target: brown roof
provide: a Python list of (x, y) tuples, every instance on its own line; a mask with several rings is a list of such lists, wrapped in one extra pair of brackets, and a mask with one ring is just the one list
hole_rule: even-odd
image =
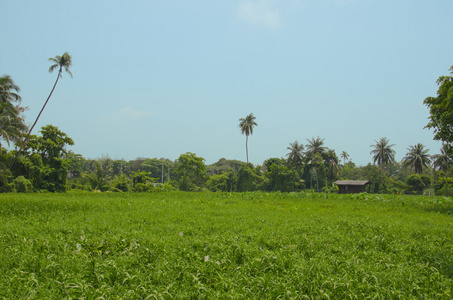
[(362, 186), (367, 184), (370, 183), (368, 180), (338, 180), (334, 182), (334, 184), (339, 185), (347, 185)]

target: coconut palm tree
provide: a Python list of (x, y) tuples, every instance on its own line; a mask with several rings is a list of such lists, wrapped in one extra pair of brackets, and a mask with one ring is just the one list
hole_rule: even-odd
[[(9, 106), (8, 104), (4, 103), (0, 103), (0, 140), (5, 140), (10, 147), (10, 140), (16, 143), (21, 141), (22, 134), (27, 128), (20, 116), (20, 111), (13, 106)], [(2, 145), (0, 141), (0, 154), (2, 149)]]
[(49, 100), (53, 93), (58, 82), (60, 77), (62, 77), (63, 68), (72, 78), (72, 74), (69, 68), (72, 64), (71, 55), (70, 56), (68, 52), (64, 52), (62, 56), (57, 55), (55, 58), (49, 58), (49, 61), (55, 63), (51, 65), (49, 69), (49, 73), (51, 73), (56, 69), (58, 68), (58, 74), (56, 80), (52, 89), (48, 97), (34, 122), (27, 135), (26, 140), (27, 140), (33, 129), (40, 117)]
[(374, 149), (369, 153), (374, 155), (373, 156), (373, 162), (374, 164), (378, 163), (378, 166), (382, 167), (388, 164), (389, 163), (394, 161), (395, 153), (395, 151), (391, 148), (395, 145), (393, 144), (389, 144), (389, 139), (388, 139), (384, 137), (378, 141), (377, 140), (375, 145), (371, 145), (370, 147), (374, 147)]
[(442, 154), (436, 154), (432, 156), (433, 164), (434, 169), (445, 171), (448, 170), (452, 162), (452, 157), (448, 154), (451, 153), (451, 148), (452, 147), (447, 144), (443, 144), (442, 148), (440, 149), (441, 153)]
[(311, 158), (317, 153), (319, 153), (322, 157), (327, 150), (327, 147), (323, 146), (324, 142), (324, 139), (322, 139), (318, 136), (317, 138), (312, 137), (312, 139), (311, 140), (307, 139), (308, 143), (306, 146), (307, 149), (306, 154), (309, 159), (313, 159)]
[(348, 160), (350, 156), (349, 155), (347, 152), (343, 151), (342, 152), (340, 155), (340, 156), (343, 160), (343, 166), (345, 166), (346, 162), (346, 160)]
[[(21, 98), (18, 93), (20, 89), (8, 75), (0, 76), (0, 140), (5, 140), (9, 147), (10, 141), (19, 142), (22, 134), (27, 128), (23, 121), (21, 114), (25, 109), (18, 105), (14, 105), (13, 102), (20, 102)], [(0, 142), (0, 154), (1, 152), (2, 146)]]
[(258, 126), (258, 125), (255, 121), (256, 117), (251, 113), (244, 118), (240, 118), (239, 121), (240, 121), (239, 126), (241, 133), (246, 135), (246, 150), (247, 164), (249, 163), (248, 156), (248, 136), (252, 134), (253, 134), (253, 130), (254, 126)]
[(0, 101), (1, 103), (5, 103), (20, 102), (21, 98), (18, 93), (20, 90), (19, 86), (17, 86), (9, 75), (5, 75), (0, 77)]
[(291, 142), (289, 147), (286, 149), (291, 151), (285, 156), (288, 156), (288, 163), (296, 167), (301, 165), (303, 158), (304, 145), (303, 144), (299, 144), (298, 141), (296, 141), (292, 143)]
[(409, 146), (408, 151), (409, 149), (409, 151), (403, 159), (403, 165), (408, 166), (414, 168), (414, 169), (417, 174), (421, 174), (423, 170), (423, 167), (427, 168), (430, 163), (431, 165), (431, 159), (429, 154), (427, 154), (429, 150), (430, 149), (424, 149), (425, 147), (423, 144), (419, 143), (414, 146)]
[(72, 60), (71, 56), (67, 51), (60, 56), (58, 55), (53, 58), (49, 58), (48, 60), (54, 63), (49, 67), (49, 73), (52, 73), (56, 69), (58, 69), (58, 74), (55, 82), (51, 91), (39, 113), (33, 124), (29, 130), (24, 140), (23, 146), (17, 153), (10, 167), (11, 168), (14, 164), (17, 158), (21, 151), (26, 145), (29, 137), (32, 131), (39, 119), (42, 113), (54, 91), (59, 79), (62, 75), (63, 69), (72, 77), (72, 74), (69, 68), (72, 64)]

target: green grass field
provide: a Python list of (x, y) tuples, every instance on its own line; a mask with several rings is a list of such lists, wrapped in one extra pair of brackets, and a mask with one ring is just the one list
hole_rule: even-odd
[(53, 194), (0, 194), (0, 298), (7, 299), (99, 299), (241, 298), (268, 299), (283, 298), (294, 299), (397, 298), (450, 299), (453, 295), (453, 204), (451, 198), (377, 195), (355, 195), (259, 193), (188, 193), (177, 192), (149, 194), (107, 193)]

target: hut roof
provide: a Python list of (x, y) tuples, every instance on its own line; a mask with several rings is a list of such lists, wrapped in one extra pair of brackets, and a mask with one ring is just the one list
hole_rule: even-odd
[(337, 185), (347, 185), (352, 186), (350, 185), (359, 186), (363, 186), (370, 183), (370, 181), (368, 180), (338, 180), (333, 183)]

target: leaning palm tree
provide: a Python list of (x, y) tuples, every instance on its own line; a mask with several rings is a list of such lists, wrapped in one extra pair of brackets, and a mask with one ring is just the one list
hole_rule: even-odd
[(33, 124), (29, 130), (25, 138), (23, 143), (23, 147), (18, 151), (10, 167), (11, 168), (14, 164), (17, 158), (21, 151), (26, 145), (29, 137), (32, 131), (39, 119), (42, 113), (54, 91), (59, 79), (62, 75), (63, 69), (72, 77), (72, 74), (69, 68), (72, 64), (71, 56), (67, 51), (60, 56), (58, 55), (53, 58), (49, 58), (49, 61), (53, 62), (49, 69), (49, 73), (52, 73), (56, 69), (58, 69), (58, 74), (55, 82), (51, 91)]
[(307, 150), (306, 154), (308, 158), (308, 159), (312, 159), (313, 156), (317, 153), (319, 153), (322, 157), (327, 150), (327, 147), (323, 146), (324, 142), (324, 139), (322, 139), (318, 136), (317, 138), (312, 137), (312, 139), (311, 140), (307, 139), (308, 143), (306, 146)]
[(395, 151), (391, 148), (395, 145), (393, 144), (389, 144), (389, 139), (388, 139), (384, 137), (378, 141), (377, 140), (375, 145), (371, 145), (370, 147), (374, 147), (374, 149), (369, 153), (374, 155), (373, 156), (373, 162), (374, 164), (378, 163), (378, 166), (382, 167), (388, 164), (389, 163), (394, 161), (395, 153)]
[(285, 156), (288, 156), (288, 163), (296, 167), (301, 165), (303, 158), (304, 145), (303, 144), (299, 144), (298, 141), (296, 141), (292, 143), (291, 142), (289, 147), (286, 148), (291, 151)]
[(64, 52), (62, 56), (57, 55), (55, 58), (49, 58), (49, 61), (55, 63), (50, 66), (49, 71), (51, 73), (56, 69), (58, 68), (58, 74), (56, 80), (52, 89), (48, 97), (38, 115), (35, 121), (30, 129), (28, 135), (27, 133), (26, 141), (40, 117), (49, 100), (53, 93), (58, 82), (60, 77), (62, 77), (63, 68), (72, 78), (72, 74), (69, 68), (72, 64), (71, 55), (70, 56), (68, 52)]
[(432, 163), (431, 162), (430, 156), (428, 153), (429, 149), (424, 149), (425, 147), (423, 144), (419, 143), (414, 146), (409, 146), (408, 151), (409, 149), (409, 151), (403, 159), (403, 165), (408, 166), (414, 168), (414, 169), (417, 174), (421, 174), (423, 170), (423, 167), (428, 168), (428, 165)]
[(244, 118), (240, 118), (239, 121), (240, 121), (239, 126), (241, 133), (246, 135), (246, 150), (247, 164), (249, 163), (248, 156), (248, 136), (252, 134), (253, 134), (253, 130), (254, 126), (258, 126), (258, 125), (255, 121), (256, 117), (251, 113)]

